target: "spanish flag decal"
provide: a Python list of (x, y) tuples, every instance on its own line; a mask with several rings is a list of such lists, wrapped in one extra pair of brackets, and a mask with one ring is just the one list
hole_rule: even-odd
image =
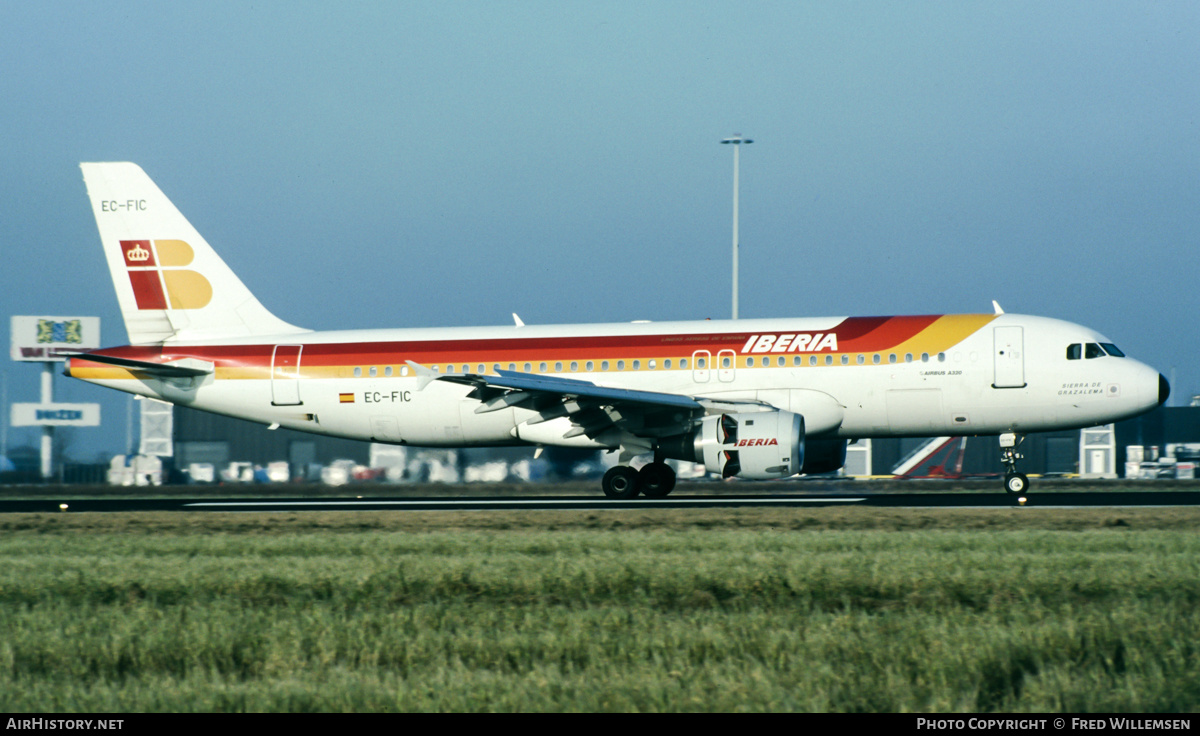
[(354, 403), (355, 399), (353, 393), (339, 393), (339, 399), (340, 403)]

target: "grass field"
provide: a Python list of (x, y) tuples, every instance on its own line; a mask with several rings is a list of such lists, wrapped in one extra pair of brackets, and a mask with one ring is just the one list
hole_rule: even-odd
[(1200, 708), (1200, 509), (1082, 509), (927, 510), (851, 509), (495, 512), (22, 514), (0, 516), (0, 711), (989, 711), (1186, 711)]

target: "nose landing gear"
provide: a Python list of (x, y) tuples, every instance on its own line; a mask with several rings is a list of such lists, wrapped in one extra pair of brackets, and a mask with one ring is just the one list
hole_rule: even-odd
[(1029, 480), (1024, 474), (1017, 472), (1016, 465), (1018, 459), (1022, 459), (1023, 455), (1017, 452), (1017, 448), (1024, 439), (1024, 435), (1019, 435), (1015, 433), (1000, 434), (999, 441), (1001, 452), (1001, 461), (1006, 467), (1004, 482), (1005, 490), (1010, 494), (1016, 495), (1027, 492), (1029, 485)]

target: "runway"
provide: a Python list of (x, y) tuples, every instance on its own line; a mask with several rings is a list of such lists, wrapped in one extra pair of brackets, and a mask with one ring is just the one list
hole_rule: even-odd
[(181, 511), (186, 512), (268, 512), (343, 511), (530, 510), (562, 510), (726, 508), (781, 508), (851, 506), (906, 508), (1055, 508), (1200, 506), (1200, 491), (1171, 491), (1036, 492), (1020, 498), (1000, 492), (926, 492), (841, 494), (683, 495), (657, 499), (612, 500), (599, 495), (458, 497), (273, 497), (73, 498), (65, 494), (43, 498), (0, 500), (0, 513)]

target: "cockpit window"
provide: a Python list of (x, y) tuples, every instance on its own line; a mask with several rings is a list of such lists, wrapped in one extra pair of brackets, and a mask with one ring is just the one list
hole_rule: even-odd
[(1066, 350), (1066, 358), (1069, 360), (1078, 360), (1082, 358), (1091, 359), (1103, 357), (1107, 355), (1115, 357), (1125, 357), (1125, 354), (1114, 345), (1110, 343), (1089, 343), (1085, 344), (1075, 343), (1068, 346)]

